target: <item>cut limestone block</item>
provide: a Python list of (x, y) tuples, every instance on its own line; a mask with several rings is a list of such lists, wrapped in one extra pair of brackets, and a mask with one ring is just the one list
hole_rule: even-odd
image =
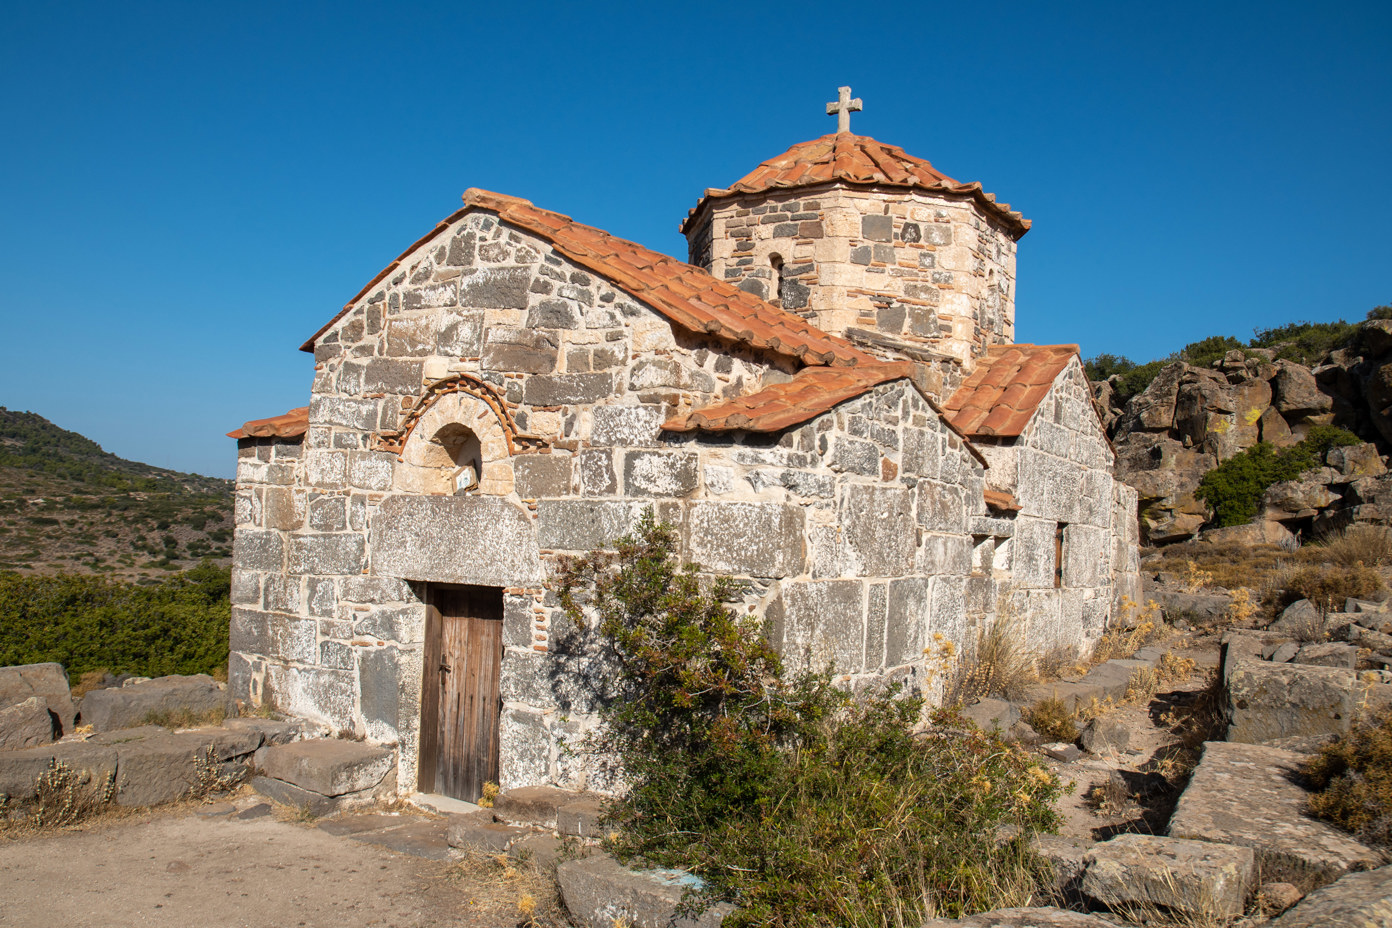
[(287, 744), (300, 739), (304, 733), (304, 724), (298, 720), (288, 721), (253, 718), (233, 718), (225, 720), (223, 727), (229, 731), (255, 733), (259, 734), (262, 743), (268, 745)]
[(0, 752), (18, 750), (44, 745), (54, 741), (55, 716), (49, 712), (46, 697), (35, 696), (12, 706), (0, 708)]
[(257, 776), (250, 779), (250, 786), (258, 793), (282, 805), (303, 810), (315, 816), (327, 815), (338, 810), (342, 804), (337, 797), (327, 797), (320, 794), (271, 777)]
[(1125, 751), (1129, 745), (1130, 732), (1129, 728), (1117, 720), (1102, 715), (1089, 721), (1080, 734), (1080, 742), (1083, 748), (1091, 753), (1098, 754), (1111, 750), (1119, 752)]
[(1080, 838), (1055, 835), (1038, 835), (1032, 842), (1032, 849), (1050, 865), (1053, 879), (1052, 884), (1062, 900), (1074, 900), (1080, 892), (1086, 854), (1096, 842)]
[(1102, 692), (1101, 699), (1110, 698), (1116, 703), (1125, 698), (1131, 681), (1138, 672), (1152, 669), (1152, 665), (1145, 660), (1125, 659), (1113, 659), (1104, 662), (1090, 670), (1083, 679), (1082, 683), (1098, 686)]
[(589, 839), (601, 837), (601, 823), (606, 810), (605, 800), (597, 796), (591, 795), (570, 801), (557, 809), (556, 827), (559, 834)]
[(0, 795), (8, 796), (12, 802), (26, 802), (35, 798), (38, 778), (50, 769), (55, 762), (63, 764), (80, 783), (100, 790), (109, 780), (114, 780), (117, 766), (117, 754), (111, 747), (84, 742), (60, 743), (17, 751), (0, 753)]
[(586, 859), (566, 861), (557, 867), (557, 879), (566, 908), (576, 922), (585, 928), (610, 928), (621, 923), (634, 928), (717, 928), (734, 907), (724, 903), (712, 905), (696, 917), (679, 917), (676, 911), (686, 889), (702, 886), (699, 878), (679, 870), (629, 870), (609, 855), (597, 855)]
[(1158, 908), (1199, 918), (1232, 918), (1242, 914), (1255, 876), (1255, 856), (1250, 848), (1126, 833), (1094, 846), (1086, 855), (1082, 889), (1087, 896), (1115, 910)]
[[(89, 743), (108, 745), (117, 753), (116, 804), (128, 807), (148, 807), (186, 798), (199, 782), (199, 764), (207, 762), (207, 753), (214, 740), (214, 730), (174, 733), (154, 725), (94, 736)], [(218, 769), (221, 775), (237, 778), (237, 771)]]
[(528, 829), (494, 822), (491, 812), (480, 811), (475, 813), (451, 816), (447, 832), (447, 841), (450, 847), (470, 851), (478, 851), (486, 853), (503, 853), (518, 839), (531, 833)]
[(225, 708), (226, 695), (209, 675), (201, 674), (189, 676), (166, 676), (133, 685), (94, 690), (86, 694), (82, 701), (82, 721), (98, 731), (110, 731), (141, 726), (149, 723), (155, 717), (187, 713), (193, 717), (207, 716)]
[(1239, 661), (1250, 659), (1261, 659), (1264, 648), (1263, 641), (1253, 636), (1226, 633), (1221, 644), (1219, 674), (1225, 686), (1231, 677)]
[(561, 840), (550, 834), (535, 833), (523, 836), (512, 843), (508, 849), (508, 854), (515, 858), (528, 861), (544, 871), (552, 872), (559, 862), (563, 849)]
[(61, 734), (72, 733), (76, 711), (72, 701), (67, 674), (61, 664), (49, 662), (36, 664), (0, 667), (0, 709), (17, 704), (35, 696), (43, 697), (61, 725)]
[(1331, 825), (1309, 817), (1305, 812), (1308, 793), (1293, 781), (1304, 755), (1267, 746), (1218, 742), (1205, 743), (1203, 755), (1173, 813), (1168, 830), (1170, 836), (1249, 847), (1255, 851), (1265, 880), (1281, 880), (1305, 887), (1322, 885), (1350, 870), (1378, 866), (1382, 855)]
[(1243, 660), (1238, 662), (1227, 683), (1230, 711), (1227, 740), (1231, 742), (1260, 743), (1287, 738), (1347, 733), (1356, 706), (1354, 672), (1346, 669), (1297, 664), (1273, 664), (1263, 661)]
[(1268, 924), (1268, 928), (1372, 928), (1384, 928), (1392, 924), (1392, 867), (1384, 867), (1376, 870), (1348, 874), (1332, 884), (1312, 893), (1278, 918)]
[(389, 749), (345, 739), (317, 739), (264, 748), (257, 752), (256, 763), (264, 775), (324, 796), (333, 797), (370, 790), (381, 782), (395, 760), (394, 752)]
[(1000, 909), (960, 919), (944, 919), (930, 918), (922, 924), (922, 928), (1116, 928), (1116, 923), (1099, 916), (1050, 907)]
[(1032, 706), (1047, 700), (1058, 699), (1068, 711), (1075, 711), (1080, 706), (1086, 706), (1094, 700), (1101, 701), (1105, 695), (1102, 687), (1094, 683), (1078, 682), (1055, 682), (1031, 685), (1024, 692), (1023, 705)]

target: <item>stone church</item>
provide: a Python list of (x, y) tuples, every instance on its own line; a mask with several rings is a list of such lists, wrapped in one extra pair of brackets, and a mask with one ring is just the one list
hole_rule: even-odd
[(609, 544), (649, 509), (678, 529), (685, 559), (741, 580), (739, 609), (760, 617), (772, 642), (791, 663), (828, 659), (851, 688), (891, 678), (923, 687), (942, 640), (966, 652), (1000, 615), (1029, 648), (1086, 651), (1137, 586), (1135, 493), (1114, 478), (1114, 460), (1075, 347), (1013, 343), (1016, 249), (1030, 222), (974, 183), (960, 183), (899, 148), (849, 132), (850, 93), (841, 94), (838, 132), (792, 147), (726, 188), (706, 190), (683, 223), (689, 265), (514, 197), (470, 188), (462, 207), (408, 247), (301, 347), (316, 358), (309, 406), (239, 427), (230, 679), (235, 697), (398, 747), (398, 786), (474, 800), (483, 784), (585, 786), (586, 770), (562, 746), (593, 721), (585, 658), (560, 646), (566, 620), (548, 583), (556, 559)]

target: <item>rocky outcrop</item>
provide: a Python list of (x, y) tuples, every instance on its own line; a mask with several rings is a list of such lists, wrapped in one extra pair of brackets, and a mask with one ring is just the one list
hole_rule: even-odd
[(1380, 452), (1392, 449), (1392, 320), (1372, 320), (1364, 323), (1351, 347), (1332, 352), (1324, 362), (1312, 368), (1286, 359), (1273, 360), (1271, 350), (1233, 351), (1210, 367), (1195, 367), (1179, 360), (1165, 367), (1143, 392), (1127, 399), (1120, 393), (1118, 378), (1094, 384), (1094, 394), (1117, 451), (1118, 476), (1138, 491), (1142, 533), (1149, 544), (1164, 544), (1193, 537), (1211, 516), (1207, 506), (1192, 495), (1204, 473), (1261, 440), (1283, 448), (1303, 439), (1313, 425), (1334, 424), (1361, 436), (1367, 444), (1329, 451), (1322, 469), (1269, 489), (1259, 520), (1297, 531), (1325, 532), (1355, 521), (1387, 521), (1392, 518), (1392, 477)]

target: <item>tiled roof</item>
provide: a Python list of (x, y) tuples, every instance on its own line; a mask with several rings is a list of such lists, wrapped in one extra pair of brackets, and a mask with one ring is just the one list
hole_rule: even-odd
[(332, 320), (301, 347), (311, 352), (315, 341), (410, 254), (451, 225), (471, 207), (494, 211), (505, 221), (545, 239), (570, 260), (606, 278), (636, 298), (658, 310), (674, 324), (692, 333), (706, 334), (764, 349), (809, 365), (854, 365), (875, 360), (847, 341), (824, 332), (797, 316), (688, 264), (572, 220), (567, 216), (537, 208), (526, 200), (472, 188), (464, 193), (465, 208), (447, 218), (378, 275)]
[(1018, 437), (1049, 391), (1054, 381), (1079, 350), (1077, 345), (1038, 346), (1030, 344), (995, 345), (977, 362), (977, 366), (945, 405), (947, 415), (954, 425), (969, 436)]
[(961, 183), (935, 169), (929, 161), (909, 155), (901, 148), (880, 142), (869, 137), (839, 132), (796, 145), (781, 155), (764, 162), (729, 188), (709, 188), (682, 226), (683, 233), (707, 200), (749, 193), (760, 193), (773, 189), (803, 187), (834, 182), (851, 184), (911, 188), (954, 196), (970, 197), (1019, 236), (1029, 230), (1031, 223), (1007, 204), (997, 202), (994, 195), (984, 192), (980, 183)]
[(681, 432), (701, 430), (710, 431), (744, 430), (758, 432), (775, 432), (806, 422), (848, 400), (861, 395), (879, 384), (909, 376), (913, 367), (909, 362), (862, 363), (854, 368), (815, 367), (803, 369), (786, 382), (773, 385), (753, 393), (672, 418), (663, 424), (663, 430)]
[(238, 429), (228, 433), (228, 437), (237, 439), (248, 438), (293, 438), (303, 436), (307, 431), (309, 422), (308, 407), (293, 408), (280, 416), (248, 421)]

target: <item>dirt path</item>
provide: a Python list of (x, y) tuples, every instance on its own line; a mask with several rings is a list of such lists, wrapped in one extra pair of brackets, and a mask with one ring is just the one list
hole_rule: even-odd
[(480, 928), (498, 923), (469, 911), (468, 888), (448, 878), (446, 864), (397, 853), (305, 825), (279, 821), (270, 816), (249, 820), (201, 817), (188, 811), (98, 824), (86, 830), (0, 842), (0, 924), (3, 928), (150, 926), (217, 928), (328, 928), (446, 926), (464, 925)]

